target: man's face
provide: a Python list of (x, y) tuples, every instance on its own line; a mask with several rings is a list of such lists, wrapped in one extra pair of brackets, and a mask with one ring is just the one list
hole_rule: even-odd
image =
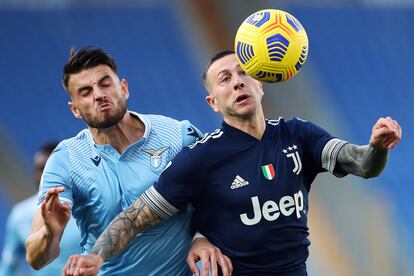
[(248, 76), (240, 66), (236, 58), (235, 54), (230, 54), (214, 62), (207, 71), (206, 78), (206, 84), (209, 94), (206, 98), (208, 104), (212, 107), (215, 112), (219, 112), (223, 114), (224, 119), (229, 118), (235, 118), (248, 119), (252, 117), (258, 110), (262, 108), (261, 103), (263, 93), (262, 84), (258, 81)]
[(118, 123), (123, 117), (127, 110), (126, 102), (129, 95), (127, 83), (125, 80), (119, 80), (118, 76), (113, 72), (109, 66), (105, 65), (99, 65), (93, 68), (82, 70), (81, 72), (71, 75), (68, 84), (68, 88), (72, 101), (68, 104), (76, 118), (82, 118), (91, 128), (108, 128)]

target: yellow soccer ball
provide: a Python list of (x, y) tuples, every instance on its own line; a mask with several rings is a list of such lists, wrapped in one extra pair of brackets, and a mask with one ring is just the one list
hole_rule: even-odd
[(238, 30), (235, 39), (235, 52), (241, 66), (250, 76), (260, 81), (267, 82), (278, 82), (290, 79), (299, 72), (306, 60), (309, 47), (307, 33), (301, 24), (295, 17), (288, 13), (280, 10), (271, 9), (267, 9), (256, 12), (248, 17), (241, 25)]

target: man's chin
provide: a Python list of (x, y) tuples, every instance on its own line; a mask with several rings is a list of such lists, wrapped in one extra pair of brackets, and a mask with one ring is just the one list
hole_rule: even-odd
[(89, 127), (100, 129), (105, 129), (113, 127), (121, 121), (123, 117), (111, 116), (113, 117), (104, 116), (107, 117), (101, 120), (95, 120), (87, 123)]

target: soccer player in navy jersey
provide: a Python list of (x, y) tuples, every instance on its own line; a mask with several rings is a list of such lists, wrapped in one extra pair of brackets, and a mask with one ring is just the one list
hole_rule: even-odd
[[(136, 235), (177, 213), (190, 203), (194, 206), (195, 225), (199, 232), (231, 259), (235, 275), (306, 275), (306, 264), (309, 243), (307, 223), (308, 195), (312, 182), (318, 173), (328, 171), (339, 177), (352, 174), (366, 178), (378, 176), (386, 165), (389, 150), (397, 144), (401, 137), (401, 129), (397, 122), (389, 117), (380, 119), (376, 122), (368, 145), (358, 146), (334, 137), (314, 124), (300, 119), (286, 120), (280, 118), (273, 120), (265, 120), (261, 102), (263, 94), (262, 84), (244, 73), (233, 51), (224, 51), (213, 57), (204, 75), (205, 85), (208, 91), (207, 102), (215, 112), (223, 114), (224, 121), (221, 128), (199, 140), (179, 153), (163, 172), (157, 182), (126, 210), (117, 216), (96, 242), (90, 254), (83, 256), (72, 256), (66, 264), (69, 268), (74, 263), (82, 267), (76, 271), (68, 269), (66, 275), (83, 275), (86, 270), (89, 274), (98, 270), (103, 261), (114, 256), (126, 248), (127, 244), (141, 238)], [(189, 263), (193, 271), (198, 274), (193, 260), (198, 257), (190, 254)], [(217, 268), (212, 274), (217, 274)]]
[[(34, 269), (40, 269), (55, 259), (61, 251), (60, 239), (64, 231), (71, 213), (76, 220), (81, 232), (80, 246), (83, 254), (89, 252), (96, 240), (116, 215), (127, 208), (146, 190), (157, 180), (159, 175), (172, 158), (183, 148), (194, 142), (201, 133), (187, 121), (179, 121), (159, 115), (145, 115), (127, 110), (127, 100), (129, 96), (127, 81), (119, 78), (115, 60), (101, 49), (95, 48), (84, 48), (73, 52), (64, 67), (63, 84), (70, 97), (69, 107), (76, 118), (84, 120), (88, 127), (72, 138), (62, 141), (53, 152), (46, 165), (41, 181), (39, 193), (39, 207), (34, 218), (31, 233), (26, 242), (27, 260)], [(193, 237), (192, 214), (191, 208), (185, 208), (170, 219), (142, 234), (141, 238), (132, 243), (124, 253), (106, 262), (99, 273), (110, 275), (192, 275), (186, 263), (186, 257)]]

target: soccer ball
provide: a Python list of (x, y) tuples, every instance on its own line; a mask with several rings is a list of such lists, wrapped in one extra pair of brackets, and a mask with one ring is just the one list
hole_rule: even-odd
[(267, 82), (277, 82), (287, 80), (297, 74), (305, 62), (308, 54), (308, 37), (303, 27), (299, 21), (289, 13), (279, 10), (267, 9), (256, 12), (248, 17), (241, 25), (238, 30), (235, 39), (235, 51), (239, 62), (244, 71), (252, 77), (260, 81)]

